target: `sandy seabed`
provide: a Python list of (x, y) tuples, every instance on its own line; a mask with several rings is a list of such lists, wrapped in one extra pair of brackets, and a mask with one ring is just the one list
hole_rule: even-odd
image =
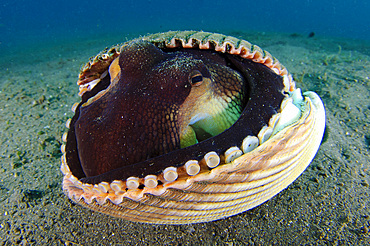
[(5, 52), (0, 63), (0, 245), (27, 244), (46, 245), (300, 245), (369, 245), (370, 241), (370, 84), (370, 43), (362, 41), (283, 34), (253, 33), (231, 31), (223, 33), (245, 39), (258, 45), (278, 58), (293, 75), (298, 87), (304, 91), (311, 90), (318, 93), (326, 106), (327, 126), (323, 142), (314, 160), (304, 173), (286, 189), (264, 204), (241, 214), (214, 222), (179, 226), (139, 224), (97, 213), (74, 204), (64, 195), (61, 188), (60, 155), (61, 136), (66, 130), (65, 123), (73, 114), (69, 108), (79, 100), (76, 82), (80, 67), (91, 57), (107, 46), (125, 41), (139, 35), (110, 36), (103, 39), (82, 39), (72, 42), (61, 41)]

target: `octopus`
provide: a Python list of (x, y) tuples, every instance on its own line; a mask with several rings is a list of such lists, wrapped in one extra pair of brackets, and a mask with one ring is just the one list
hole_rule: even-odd
[(300, 176), (313, 159), (319, 148), (325, 128), (325, 109), (319, 96), (313, 92), (303, 92), (296, 87), (292, 76), (282, 64), (268, 52), (244, 40), (220, 34), (190, 31), (180, 31), (148, 35), (105, 49), (93, 58), (81, 69), (78, 82), (81, 101), (72, 106), (74, 116), (65, 123), (69, 129), (63, 136), (61, 167), (63, 175), (63, 192), (74, 202), (96, 211), (135, 222), (165, 224), (186, 224), (212, 221), (238, 214), (262, 204), (280, 192)]

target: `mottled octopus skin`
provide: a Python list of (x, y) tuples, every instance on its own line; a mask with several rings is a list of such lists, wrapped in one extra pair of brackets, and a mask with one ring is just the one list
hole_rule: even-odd
[[(283, 88), (282, 78), (274, 73), (263, 65), (246, 60), (239, 61), (227, 54), (236, 67), (246, 67), (243, 71), (244, 75), (249, 81), (249, 86), (251, 90), (250, 99), (240, 118), (227, 132), (239, 132), (241, 134), (224, 134), (211, 138), (193, 146), (180, 150), (177, 146), (173, 146), (172, 150), (177, 149), (177, 151), (173, 151), (150, 159), (135, 163), (135, 169), (127, 165), (121, 167), (104, 173), (100, 175), (87, 177), (84, 171), (80, 172), (79, 178), (84, 178), (84, 182), (97, 183), (104, 181), (112, 181), (116, 179), (126, 179), (131, 176), (144, 176), (150, 174), (155, 174), (162, 170), (170, 163), (175, 166), (183, 165), (190, 158), (199, 160), (211, 149), (215, 152), (220, 153), (229, 147), (229, 143), (234, 143), (239, 146), (243, 140), (244, 136), (251, 135), (257, 135), (262, 126), (268, 123), (271, 116), (277, 112), (284, 97), (281, 92)], [(105, 139), (107, 136), (104, 132), (100, 132), (100, 136)], [(104, 160), (104, 163), (108, 163), (117, 157), (110, 156), (112, 160)], [(100, 149), (99, 153), (106, 154), (106, 149)], [(263, 108), (257, 107), (262, 103), (266, 106)], [(73, 134), (68, 134), (69, 138), (74, 138)], [(67, 154), (67, 158), (72, 158), (72, 155)], [(75, 150), (73, 147), (69, 148), (67, 141), (67, 148)], [(142, 115), (147, 115), (148, 113), (141, 112)], [(72, 160), (67, 163), (72, 163), (77, 162)], [(154, 165), (149, 165), (154, 162), (159, 164)], [(250, 122), (248, 119), (254, 119)], [(73, 131), (73, 127), (71, 127), (71, 132)], [(95, 118), (93, 114), (91, 118)], [(91, 157), (95, 153), (91, 153)], [(71, 139), (70, 143), (74, 142)], [(72, 126), (74, 121), (72, 119)], [(266, 83), (267, 81), (272, 83)]]
[[(320, 98), (313, 92), (304, 93), (300, 100), (291, 76), (283, 66), (268, 53), (245, 41), (219, 34), (185, 31), (150, 35), (104, 51), (86, 65), (81, 72), (79, 82), (80, 86), (100, 77), (122, 49), (131, 42), (149, 42), (166, 52), (174, 52), (188, 48), (197, 54), (204, 50), (214, 56), (221, 57), (229, 67), (239, 72), (246, 81), (243, 112), (235, 123), (222, 133), (199, 143), (182, 149), (175, 146), (166, 153), (137, 162), (111, 170), (105, 168), (103, 172), (93, 164), (91, 175), (87, 175), (89, 166), (83, 168), (79, 159), (76, 129), (82, 105), (99, 92), (109, 86), (110, 80), (109, 75), (102, 79), (92, 90), (88, 90), (82, 94), (82, 101), (75, 109), (76, 113), (69, 124), (70, 129), (66, 138), (66, 145), (62, 149), (63, 153), (61, 170), (64, 174), (63, 191), (75, 202), (97, 211), (134, 221), (150, 223), (182, 224), (211, 221), (240, 213), (263, 203), (285, 188), (301, 174), (314, 157), (319, 147), (325, 126), (325, 112)], [(228, 148), (235, 146), (240, 147), (245, 137), (258, 135), (260, 145), (253, 150), (239, 154), (234, 158), (226, 162)], [(284, 119), (279, 120), (280, 114), (284, 117), (288, 115), (284, 108), (292, 102), (300, 109), (301, 113), (291, 120), (278, 126)], [(204, 164), (204, 155), (213, 150), (221, 159), (219, 166), (210, 168)], [(189, 177), (183, 167), (188, 160), (198, 161), (201, 168), (198, 174)], [(178, 178), (170, 183), (163, 178), (163, 170), (170, 166), (177, 168)], [(157, 174), (158, 185), (151, 188), (144, 186), (144, 177)], [(124, 182), (130, 177), (137, 177), (140, 185), (137, 189), (128, 189)], [(267, 128), (274, 130), (269, 139), (261, 140)], [(105, 134), (100, 132), (97, 136)]]
[[(224, 94), (223, 90), (232, 91), (244, 91), (242, 81), (233, 84), (222, 82), (228, 78), (220, 76), (225, 73), (234, 81), (238, 80), (231, 75), (234, 70), (227, 68), (225, 59), (214, 53), (203, 52), (201, 58), (197, 51), (190, 50), (165, 53), (149, 42), (141, 41), (135, 41), (125, 45), (118, 61), (122, 71), (119, 80), (114, 87), (90, 105), (80, 107), (76, 122), (72, 124), (75, 129), (80, 161), (86, 177), (96, 176), (124, 166), (131, 170), (129, 166), (167, 153), (180, 148), (180, 138), (179, 134), (181, 107), (189, 96), (191, 90), (199, 90), (198, 86), (193, 88), (187, 80), (192, 71), (198, 71), (206, 78), (212, 78), (212, 93)], [(241, 98), (239, 102), (240, 107), (244, 106)], [(129, 176), (121, 176), (121, 178), (128, 178)], [(222, 74), (217, 76), (217, 72)], [(125, 171), (126, 175), (130, 173)]]

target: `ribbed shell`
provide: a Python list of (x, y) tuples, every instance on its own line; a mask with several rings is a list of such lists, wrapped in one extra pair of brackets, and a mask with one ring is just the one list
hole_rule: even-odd
[[(67, 196), (75, 202), (96, 211), (133, 221), (149, 223), (172, 224), (182, 224), (212, 221), (240, 213), (259, 205), (274, 196), (294, 181), (306, 168), (315, 156), (321, 142), (325, 126), (325, 111), (320, 98), (314, 92), (305, 92), (300, 118), (273, 135), (255, 149), (238, 157), (230, 163), (222, 163), (213, 169), (202, 168), (200, 172), (193, 176), (188, 175), (179, 169), (179, 176), (174, 182), (166, 182), (154, 188), (128, 189), (125, 185), (125, 180), (117, 182), (113, 185), (106, 182), (95, 186), (85, 185), (75, 178), (69, 169), (63, 153), (61, 170), (64, 174), (63, 189)], [(266, 65), (282, 76), (287, 76), (288, 82), (285, 86), (285, 92), (291, 92), (295, 90), (295, 85), (286, 69), (274, 58), (268, 53), (246, 41), (223, 35), (200, 32), (169, 32), (164, 34), (156, 34), (142, 38), (150, 41), (160, 48), (188, 47), (203, 49), (213, 49), (220, 52), (228, 52)], [(90, 77), (99, 77), (107, 68), (108, 62), (98, 63), (102, 59), (106, 61), (118, 56), (120, 46), (115, 46), (97, 55), (82, 69), (78, 84), (82, 85), (92, 80)], [(235, 145), (230, 142), (230, 147)], [(117, 190), (117, 186), (122, 188)]]

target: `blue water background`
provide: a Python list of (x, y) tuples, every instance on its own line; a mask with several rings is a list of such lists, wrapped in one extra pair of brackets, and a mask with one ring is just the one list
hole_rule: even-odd
[(266, 0), (262, 1), (224, 0), (214, 0), (210, 1), (202, 0), (193, 1), (145, 0), (109, 1), (93, 0), (89, 1), (67, 0), (62, 1), (40, 0), (0, 0), (0, 52), (30, 44), (59, 41), (64, 39), (72, 40), (84, 37), (98, 37), (102, 35), (119, 34), (125, 37), (127, 33), (138, 33), (143, 34), (171, 30), (198, 30), (223, 32), (228, 31), (246, 31), (296, 33), (306, 35), (312, 32), (319, 36), (328, 36), (370, 40), (370, 1), (366, 0), (359, 1), (353, 0)]

